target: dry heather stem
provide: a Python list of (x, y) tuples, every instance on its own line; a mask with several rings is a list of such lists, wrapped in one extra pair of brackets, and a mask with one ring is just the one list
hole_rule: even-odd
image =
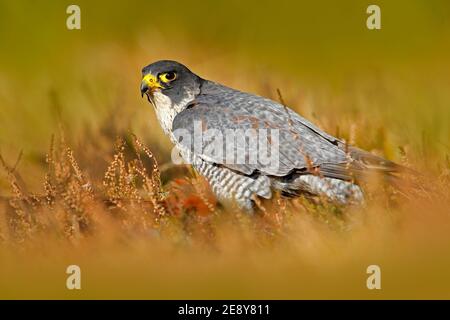
[[(17, 163), (10, 168), (0, 155), (0, 164), (6, 174), (11, 190), (11, 197), (3, 201), (5, 209), (0, 214), (0, 241), (5, 242), (23, 243), (31, 239), (38, 239), (41, 235), (65, 238), (75, 243), (90, 236), (109, 234), (106, 230), (118, 230), (117, 237), (156, 234), (163, 234), (173, 241), (183, 241), (195, 239), (210, 244), (223, 219), (228, 219), (244, 226), (258, 239), (271, 242), (278, 237), (285, 235), (293, 218), (303, 215), (324, 223), (333, 230), (349, 230), (356, 219), (349, 214), (353, 210), (346, 210), (320, 201), (314, 202), (302, 198), (288, 201), (279, 195), (271, 202), (255, 200), (260, 212), (250, 218), (233, 207), (226, 211), (219, 210), (204, 179), (194, 174), (191, 178), (171, 179), (164, 191), (162, 186), (160, 169), (153, 153), (132, 133), (130, 146), (124, 139), (117, 139), (116, 149), (101, 182), (92, 180), (76, 159), (75, 152), (67, 144), (63, 134), (56, 143), (53, 136), (46, 159), (48, 169), (43, 180), (43, 193), (39, 195), (29, 194), (16, 170)], [(388, 212), (411, 207), (414, 201), (419, 201), (417, 208), (435, 208), (440, 211), (450, 201), (448, 192), (450, 165), (442, 173), (438, 183), (434, 184), (419, 179), (413, 183), (424, 187), (392, 192), (390, 196), (385, 195), (385, 190), (369, 189), (367, 207), (358, 209), (367, 210), (372, 206), (381, 207)], [(405, 192), (405, 196), (397, 197)]]

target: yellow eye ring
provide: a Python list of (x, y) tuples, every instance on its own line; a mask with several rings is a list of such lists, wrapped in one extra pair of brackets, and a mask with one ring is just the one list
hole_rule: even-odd
[(177, 74), (174, 72), (168, 72), (159, 75), (159, 78), (162, 82), (167, 83), (173, 81), (177, 78)]

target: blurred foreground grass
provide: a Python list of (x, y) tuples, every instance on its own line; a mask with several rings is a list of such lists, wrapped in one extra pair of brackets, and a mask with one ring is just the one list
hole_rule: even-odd
[[(0, 2), (0, 97), (0, 152), (7, 168), (0, 167), (0, 298), (446, 298), (450, 298), (450, 159), (450, 111), (449, 6), (447, 1), (381, 1), (383, 29), (372, 33), (365, 28), (365, 1), (303, 3), (215, 1), (161, 2), (156, 7), (143, 1), (129, 1), (125, 4), (79, 1), (82, 12), (82, 31), (65, 30), (65, 2)], [(278, 87), (289, 105), (327, 131), (364, 148), (421, 171), (433, 188), (406, 195), (387, 192), (378, 183), (369, 188), (366, 206), (344, 210), (328, 206), (314, 205), (301, 199), (287, 203), (280, 199), (268, 206), (266, 215), (249, 216), (217, 209), (207, 187), (191, 171), (170, 166), (170, 143), (161, 131), (151, 108), (139, 95), (140, 68), (151, 62), (162, 58), (181, 61), (203, 77), (275, 99)], [(82, 271), (82, 290), (76, 293), (65, 289), (65, 270), (68, 264), (80, 264)], [(376, 263), (382, 267), (382, 290), (374, 292), (365, 287), (367, 265)], [(140, 145), (130, 132), (143, 141)]]

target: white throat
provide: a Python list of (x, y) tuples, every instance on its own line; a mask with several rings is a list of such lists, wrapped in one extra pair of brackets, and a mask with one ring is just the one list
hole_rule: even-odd
[(159, 91), (154, 91), (152, 99), (155, 105), (155, 110), (157, 118), (161, 126), (165, 133), (173, 140), (172, 127), (173, 121), (176, 115), (185, 109), (187, 105), (195, 99), (195, 92), (189, 92), (182, 100), (175, 104), (168, 96)]

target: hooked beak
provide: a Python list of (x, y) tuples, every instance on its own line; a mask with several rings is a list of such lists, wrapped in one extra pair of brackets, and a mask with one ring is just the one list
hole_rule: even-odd
[(145, 93), (146, 94), (154, 92), (155, 90), (162, 89), (163, 87), (155, 76), (151, 74), (148, 74), (143, 77), (140, 88), (142, 98), (143, 97)]

